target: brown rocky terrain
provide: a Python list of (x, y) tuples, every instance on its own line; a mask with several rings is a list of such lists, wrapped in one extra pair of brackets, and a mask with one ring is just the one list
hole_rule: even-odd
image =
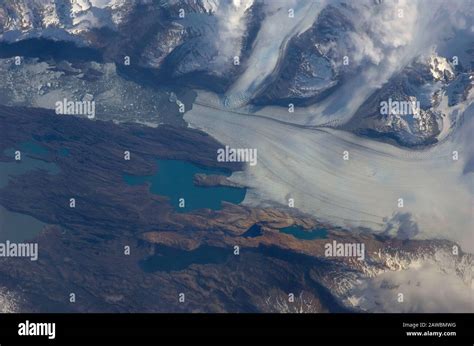
[[(117, 125), (110, 123), (57, 115), (45, 110), (0, 107), (1, 161), (12, 161), (3, 151), (25, 141), (34, 140), (48, 149), (48, 155), (37, 158), (57, 164), (62, 171), (55, 176), (43, 171), (33, 171), (11, 178), (8, 185), (0, 191), (0, 204), (8, 210), (32, 216), (47, 224), (35, 240), (39, 245), (39, 260), (0, 258), (0, 285), (19, 294), (21, 311), (62, 312), (226, 312), (335, 312), (348, 311), (331, 292), (337, 283), (337, 273), (347, 270), (362, 274), (366, 269), (365, 263), (349, 258), (327, 259), (324, 254), (324, 245), (329, 241), (362, 242), (366, 245), (366, 261), (373, 268), (387, 269), (387, 265), (380, 256), (380, 252), (387, 253), (430, 251), (436, 246), (450, 247), (452, 243), (440, 241), (397, 240), (362, 232), (350, 232), (321, 223), (315, 216), (301, 214), (291, 209), (257, 208), (224, 203), (221, 210), (200, 209), (186, 213), (177, 213), (166, 198), (151, 193), (146, 185), (128, 186), (123, 179), (123, 174), (146, 175), (156, 171), (156, 158), (186, 160), (202, 166), (236, 171), (243, 168), (237, 164), (220, 163), (215, 160), (216, 149), (221, 145), (208, 136), (195, 130), (165, 126), (150, 128), (134, 125)], [(306, 230), (323, 227), (328, 231), (326, 239), (302, 240), (278, 230), (295, 224)], [(207, 186), (226, 185), (226, 177), (204, 176), (194, 179), (198, 184)], [(243, 236), (253, 225), (259, 225), (260, 235)], [(55, 154), (63, 147), (68, 147), (69, 155), (63, 156)], [(76, 197), (76, 209), (69, 208), (69, 197)], [(295, 294), (296, 301), (288, 304), (287, 299), (289, 293)], [(130, 150), (131, 161), (124, 160), (122, 153)], [(76, 302), (69, 302), (70, 293), (76, 294)], [(179, 302), (180, 293), (185, 293), (185, 302)], [(126, 246), (130, 246), (130, 255), (124, 252)]]

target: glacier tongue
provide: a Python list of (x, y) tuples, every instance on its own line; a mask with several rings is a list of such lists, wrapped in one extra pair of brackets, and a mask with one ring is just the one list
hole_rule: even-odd
[[(256, 148), (258, 152), (258, 164), (232, 176), (233, 181), (250, 187), (244, 202), (253, 205), (266, 203), (287, 205), (289, 197), (295, 198), (295, 207), (322, 219), (344, 227), (365, 227), (377, 232), (395, 232), (408, 237), (449, 239), (458, 242), (465, 251), (474, 251), (472, 204), (474, 189), (471, 175), (462, 173), (469, 158), (469, 132), (473, 129), (474, 117), (466, 116), (464, 125), (442, 143), (422, 151), (405, 150), (391, 145), (361, 138), (346, 132), (328, 129), (317, 129), (275, 121), (276, 120), (203, 106), (209, 98), (207, 93), (199, 96), (197, 102), (184, 118), (191, 126), (202, 129), (226, 145), (237, 148)], [(458, 161), (452, 159), (452, 151), (459, 151)], [(343, 160), (343, 151), (349, 151), (349, 160)], [(403, 198), (403, 207), (399, 207), (399, 198)]]
[[(258, 90), (261, 85), (276, 67), (281, 55), (285, 54), (285, 48), (286, 44), (290, 38), (306, 30), (313, 24), (323, 7), (323, 2), (316, 2), (305, 0), (293, 1), (286, 1), (277, 0), (265, 3), (265, 10), (269, 14), (264, 20), (255, 41), (254, 47), (246, 65), (247, 67), (245, 71), (238, 79), (227, 93), (227, 107), (234, 108), (245, 105)], [(294, 10), (294, 18), (289, 17), (289, 10)], [(240, 97), (245, 94), (248, 97)]]

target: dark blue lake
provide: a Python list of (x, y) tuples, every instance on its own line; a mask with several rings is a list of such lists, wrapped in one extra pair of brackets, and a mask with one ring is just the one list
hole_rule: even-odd
[[(193, 181), (194, 175), (198, 173), (211, 174), (216, 174), (229, 176), (230, 174), (217, 169), (202, 168), (188, 162), (179, 160), (157, 160), (158, 169), (155, 175), (151, 176), (140, 176), (124, 175), (125, 182), (130, 185), (140, 185), (147, 182), (151, 184), (150, 191), (155, 194), (166, 196), (170, 198), (170, 202), (178, 212), (186, 212), (197, 209), (206, 208), (217, 210), (222, 208), (221, 202), (224, 201), (236, 204), (242, 203), (246, 193), (246, 188), (222, 187), (202, 187), (194, 185)], [(180, 207), (180, 198), (184, 198), (185, 202), (184, 207)]]
[(213, 264), (222, 263), (226, 261), (228, 257), (232, 254), (231, 250), (212, 246), (204, 245), (189, 251), (159, 245), (155, 245), (155, 255), (149, 257), (139, 262), (139, 265), (143, 271), (148, 272), (164, 271), (167, 272), (184, 270), (193, 264)]
[(242, 237), (247, 238), (255, 238), (263, 235), (262, 229), (261, 225), (257, 224), (253, 224), (243, 235), (242, 233)]
[(92, 48), (86, 47), (78, 47), (75, 43), (71, 42), (38, 38), (33, 38), (31, 39), (23, 40), (16, 42), (0, 42), (0, 58), (7, 58), (17, 56), (29, 57), (34, 58), (38, 58), (43, 61), (48, 59), (61, 60), (66, 60), (74, 62), (85, 61), (91, 61), (102, 62), (103, 60), (102, 54), (98, 51)]

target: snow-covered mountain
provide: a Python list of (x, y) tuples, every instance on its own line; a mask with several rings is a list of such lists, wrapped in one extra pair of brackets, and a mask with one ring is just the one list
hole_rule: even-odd
[[(374, 119), (376, 101), (392, 90), (404, 101), (409, 97), (424, 97), (428, 95), (412, 95), (410, 89), (419, 87), (429, 65), (432, 88), (439, 88), (438, 81), (447, 85), (450, 107), (454, 98), (466, 99), (471, 81), (473, 60), (473, 33), (468, 24), (473, 15), (469, 0), (461, 0), (449, 9), (450, 15), (443, 21), (437, 21), (446, 6), (438, 0), (431, 6), (425, 1), (412, 2), (374, 1), (369, 0), (356, 3), (339, 0), (317, 3), (305, 0), (272, 1), (254, 0), (170, 0), (166, 1), (82, 0), (20, 0), (0, 3), (0, 41), (12, 42), (35, 37), (69, 40), (101, 50), (108, 60), (123, 64), (125, 56), (130, 57), (132, 65), (149, 69), (169, 82), (213, 90), (224, 95), (225, 107), (237, 108), (248, 104), (265, 105), (319, 105), (314, 112), (333, 114), (325, 122), (332, 127), (342, 125), (355, 115), (350, 128), (360, 134), (374, 132), (383, 137), (387, 131), (397, 132), (391, 136), (403, 145), (430, 145), (443, 130), (441, 111), (427, 110), (425, 98), (422, 116), (426, 132), (413, 123), (402, 119), (380, 119), (376, 125), (371, 120), (361, 124), (360, 118)], [(447, 42), (457, 42), (452, 56), (444, 56), (445, 50), (428, 54), (434, 45), (448, 46)], [(434, 23), (438, 23), (429, 35), (423, 32)], [(425, 94), (431, 92), (427, 81), (423, 86)], [(348, 99), (359, 104), (345, 105)], [(380, 72), (376, 79), (371, 77), (376, 71)], [(421, 13), (426, 13), (421, 20), (417, 20)], [(438, 101), (443, 96), (438, 92)]]
[[(453, 254), (453, 248), (447, 244), (437, 244), (432, 246), (422, 247), (413, 251), (388, 251), (384, 253), (377, 253), (358, 270), (354, 271), (351, 275), (335, 275), (336, 279), (330, 287), (335, 294), (346, 305), (360, 311), (371, 312), (437, 312), (441, 311), (452, 312), (471, 312), (474, 308), (472, 294), (474, 289), (472, 276), (473, 256), (469, 254)], [(450, 282), (449, 287), (444, 286), (446, 282)], [(445, 288), (441, 291), (439, 287)]]
[[(371, 95), (357, 111), (352, 119), (343, 128), (359, 133), (394, 140), (401, 145), (416, 146), (431, 144), (443, 139), (452, 129), (458, 121), (459, 112), (454, 114), (448, 109), (467, 102), (469, 93), (472, 88), (472, 72), (456, 68), (446, 58), (433, 54), (427, 58), (422, 57), (404, 68), (399, 74), (395, 75), (385, 84)], [(417, 114), (400, 114), (396, 112), (381, 112), (381, 104), (391, 100), (397, 102), (411, 102), (418, 103), (419, 109)]]
[(171, 78), (177, 78), (187, 74), (202, 73), (215, 77), (226, 86), (238, 70), (241, 62), (245, 61), (246, 50), (250, 48), (259, 22), (259, 12), (260, 4), (254, 4), (253, 0), (239, 1), (215, 1), (211, 0), (187, 1), (172, 0), (168, 1), (82, 0), (70, 0), (58, 1), (50, 0), (26, 1), (0, 3), (0, 41), (13, 42), (30, 38), (46, 38), (56, 40), (71, 40), (81, 45), (103, 49), (108, 58), (117, 62), (123, 63), (124, 56), (128, 56), (140, 66), (165, 72)]
[(56, 38), (65, 38), (61, 33), (72, 35), (79, 35), (96, 28), (107, 26), (115, 27), (121, 23), (132, 7), (132, 3), (125, 0), (75, 0), (65, 1), (43, 0), (32, 1), (24, 0), (16, 1), (5, 1), (0, 8), (0, 32), (5, 39), (18, 39), (38, 36)]

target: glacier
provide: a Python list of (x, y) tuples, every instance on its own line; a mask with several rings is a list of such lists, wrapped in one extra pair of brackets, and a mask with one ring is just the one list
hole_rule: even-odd
[[(217, 105), (216, 95), (206, 92), (201, 92), (191, 110), (186, 113), (184, 119), (193, 127), (205, 131), (221, 142), (232, 147), (245, 147), (256, 148), (258, 152), (258, 164), (232, 175), (230, 180), (249, 187), (244, 203), (250, 205), (287, 205), (289, 197), (294, 199), (296, 208), (320, 219), (345, 228), (361, 228), (373, 231), (402, 234), (409, 233), (411, 238), (425, 239), (429, 238), (448, 239), (457, 242), (465, 251), (474, 252), (473, 221), (473, 200), (474, 188), (472, 172), (465, 170), (474, 154), (471, 143), (474, 124), (473, 93), (471, 89), (470, 103), (456, 129), (440, 144), (421, 150), (404, 149), (393, 145), (359, 137), (348, 132), (324, 127), (308, 127), (259, 116), (205, 105)], [(349, 161), (343, 158), (345, 150), (349, 153)], [(453, 159), (453, 151), (458, 151), (458, 160)], [(403, 207), (399, 207), (399, 198), (403, 199)]]
[[(354, 42), (335, 42), (342, 47), (352, 47), (354, 73), (340, 88), (324, 101), (305, 107), (296, 107), (293, 114), (284, 107), (273, 105), (259, 108), (251, 105), (251, 99), (277, 70), (278, 63), (284, 55), (288, 40), (309, 28), (326, 4), (301, 1), (295, 9), (301, 19), (298, 25), (279, 25), (288, 21), (286, 8), (277, 7), (268, 14), (257, 37), (245, 70), (224, 95), (198, 90), (198, 98), (184, 117), (191, 127), (203, 130), (225, 145), (255, 148), (258, 152), (258, 164), (232, 175), (231, 181), (250, 187), (243, 203), (254, 206), (270, 205), (288, 207), (288, 199), (293, 198), (297, 209), (332, 224), (349, 229), (367, 230), (404, 238), (431, 239), (447, 239), (456, 242), (466, 251), (474, 252), (473, 181), (474, 151), (471, 144), (474, 131), (474, 92), (471, 88), (465, 101), (453, 106), (447, 105), (447, 94), (441, 95), (442, 102), (436, 107), (446, 117), (437, 143), (420, 149), (404, 148), (368, 137), (361, 137), (339, 128), (353, 117), (355, 112), (375, 90), (380, 88), (414, 60), (445, 48), (447, 42), (465, 42), (474, 32), (465, 19), (473, 17), (469, 1), (460, 1), (454, 6), (441, 1), (408, 1), (388, 2), (381, 6), (369, 6), (364, 2), (348, 5), (343, 2), (333, 1), (330, 6), (339, 6), (351, 19), (355, 28), (350, 37)], [(467, 37), (461, 41), (461, 33)], [(350, 157), (344, 161), (345, 153)]]

